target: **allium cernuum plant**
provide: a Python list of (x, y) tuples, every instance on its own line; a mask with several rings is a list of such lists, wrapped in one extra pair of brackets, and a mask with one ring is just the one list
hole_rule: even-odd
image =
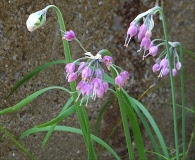
[[(98, 160), (100, 153), (96, 154), (97, 149), (95, 144), (97, 143), (104, 147), (116, 160), (120, 160), (124, 158), (131, 159), (139, 159), (144, 160), (148, 159), (146, 156), (151, 153), (157, 156), (155, 159), (185, 159), (186, 152), (185, 137), (185, 98), (184, 89), (182, 47), (179, 42), (169, 42), (164, 13), (161, 7), (157, 6), (148, 10), (138, 15), (130, 24), (128, 28), (124, 46), (128, 47), (131, 39), (136, 37), (140, 44), (137, 52), (143, 52), (142, 60), (148, 57), (152, 57), (155, 62), (152, 68), (153, 73), (159, 72), (158, 77), (170, 75), (173, 115), (174, 139), (175, 143), (174, 156), (172, 150), (169, 151), (167, 146), (159, 129), (152, 116), (145, 106), (138, 100), (130, 96), (123, 86), (127, 83), (130, 76), (129, 72), (124, 70), (114, 63), (114, 59), (108, 50), (103, 49), (93, 54), (85, 49), (81, 43), (77, 38), (73, 30), (66, 31), (66, 29), (61, 11), (54, 5), (50, 5), (43, 9), (30, 15), (26, 23), (28, 31), (32, 32), (41, 27), (45, 24), (47, 11), (50, 7), (55, 10), (58, 18), (64, 50), (64, 59), (49, 62), (36, 69), (27, 75), (13, 87), (8, 96), (8, 97), (23, 83), (49, 66), (56, 64), (65, 64), (65, 80), (70, 84), (68, 89), (62, 86), (50, 86), (39, 90), (30, 95), (12, 107), (10, 107), (0, 110), (0, 115), (14, 112), (20, 109), (42, 94), (53, 89), (57, 90), (61, 90), (68, 95), (62, 108), (60, 113), (52, 120), (34, 127), (24, 132), (19, 138), (23, 138), (33, 133), (42, 132), (47, 132), (41, 146), (44, 147), (54, 131), (69, 132), (82, 135), (86, 148), (88, 160)], [(105, 102), (102, 107), (98, 116), (95, 127), (96, 131), (92, 132), (91, 124), (86, 107), (90, 99), (103, 98), (108, 90), (114, 94), (111, 96), (117, 99), (117, 103), (112, 106), (119, 106), (121, 121), (123, 125), (124, 135), (126, 142), (125, 155), (118, 155), (111, 146), (98, 137), (99, 123), (106, 108), (110, 105), (110, 100), (105, 98)], [(180, 140), (178, 131), (181, 127), (177, 125), (178, 121), (176, 101), (176, 91), (174, 87), (174, 81), (173, 76), (177, 75), (180, 70), (181, 91), (182, 123), (182, 143)], [(153, 39), (154, 22), (153, 17), (159, 11), (162, 21), (165, 40), (159, 39)], [(59, 125), (60, 122), (76, 112), (77, 119), (80, 125), (75, 127), (64, 125)], [(78, 59), (72, 60), (69, 43), (77, 42), (82, 49), (84, 54), (78, 53)], [(151, 147), (152, 151), (147, 151), (144, 145), (142, 130), (140, 127), (140, 122), (142, 123), (147, 133), (151, 140)], [(21, 145), (17, 143), (20, 148), (32, 159), (36, 159)], [(4, 132), (17, 142), (9, 133), (0, 126), (0, 130)], [(180, 146), (182, 146), (182, 154), (180, 151)], [(131, 135), (129, 126), (131, 126)], [(135, 145), (136, 150), (133, 149)], [(165, 50), (162, 49), (166, 46)]]

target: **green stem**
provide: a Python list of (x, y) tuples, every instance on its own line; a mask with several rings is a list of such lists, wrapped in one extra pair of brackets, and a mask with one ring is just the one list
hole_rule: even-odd
[(75, 37), (76, 42), (77, 42), (84, 52), (86, 53), (87, 51), (83, 46), (79, 40)]
[(182, 135), (183, 151), (183, 159), (185, 160), (186, 156), (186, 149), (185, 134), (185, 128), (186, 130), (185, 125), (186, 125), (185, 122), (186, 124), (185, 119), (186, 119), (185, 116), (185, 100), (184, 85), (184, 74), (183, 59), (183, 51), (182, 46), (183, 45), (179, 44), (180, 54), (180, 62), (182, 66), (180, 70), (180, 75), (181, 89), (182, 105)]
[(174, 82), (172, 72), (171, 59), (170, 50), (169, 52), (168, 34), (166, 25), (165, 18), (163, 11), (161, 7), (157, 7), (156, 9), (158, 10), (161, 16), (162, 20), (163, 28), (164, 32), (165, 42), (168, 58), (169, 64), (170, 75), (171, 89), (172, 97), (173, 111), (174, 127), (175, 142), (176, 156), (176, 160), (179, 160), (179, 151), (178, 138), (177, 121), (177, 113), (176, 109), (177, 110), (176, 106), (175, 93)]
[[(83, 106), (80, 106), (80, 102), (76, 100), (78, 96), (78, 93), (74, 91), (76, 91), (76, 82), (71, 82), (70, 85), (71, 91), (74, 101), (74, 103), (78, 118), (85, 142), (86, 146), (88, 150), (88, 159), (94, 158), (92, 159), (97, 159), (96, 155), (95, 154), (94, 148), (92, 144), (90, 132), (89, 118), (88, 120), (87, 114)], [(46, 8), (52, 8), (56, 11), (58, 19), (60, 26), (60, 30), (66, 32), (65, 24), (60, 10), (54, 5), (50, 5)], [(69, 46), (68, 42), (65, 40), (63, 40), (64, 53), (65, 57), (65, 58), (67, 62), (68, 63), (72, 62)], [(61, 31), (61, 33), (63, 37), (63, 33)]]

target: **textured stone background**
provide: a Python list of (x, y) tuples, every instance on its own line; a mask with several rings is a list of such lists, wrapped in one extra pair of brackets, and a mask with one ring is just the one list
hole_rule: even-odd
[[(54, 60), (63, 59), (63, 51), (60, 33), (56, 15), (54, 11), (49, 10), (47, 14), (47, 21), (44, 27), (32, 33), (27, 30), (25, 24), (28, 17), (31, 13), (41, 9), (50, 4), (54, 4), (60, 8), (65, 20), (67, 29), (74, 30), (86, 49), (94, 54), (104, 48), (108, 49), (113, 54), (116, 64), (131, 72), (131, 79), (126, 88), (132, 97), (138, 98), (151, 84), (158, 82), (153, 91), (146, 95), (142, 100), (145, 106), (150, 110), (161, 130), (165, 138), (166, 142), (170, 147), (174, 147), (173, 134), (172, 109), (170, 104), (170, 91), (169, 78), (165, 78), (157, 81), (156, 77), (150, 70), (154, 61), (151, 57), (143, 61), (141, 59), (141, 55), (136, 52), (140, 46), (134, 39), (128, 48), (123, 47), (127, 27), (136, 15), (154, 6), (154, 1), (150, 0), (68, 0), (61, 1), (59, 0), (40, 1), (36, 0), (32, 1), (24, 0), (0, 0), (1, 9), (0, 17), (0, 110), (12, 106), (34, 92), (45, 87), (56, 85), (68, 87), (63, 74), (64, 70), (64, 65), (56, 65), (45, 70), (27, 82), (14, 93), (9, 99), (4, 99), (10, 90), (21, 78), (34, 69), (41, 65)], [(17, 112), (6, 115), (0, 117), (0, 125), (4, 126), (7, 130), (17, 138), (26, 130), (34, 126), (48, 121), (57, 116), (67, 99), (68, 95), (60, 91), (48, 91)], [(41, 149), (41, 143), (44, 137), (44, 133), (34, 134), (22, 140), (21, 143), (38, 159), (48, 160), (51, 159), (72, 159), (77, 160), (82, 159), (86, 159), (86, 150), (83, 141), (81, 137), (70, 133), (54, 132), (45, 149)], [(164, 9), (167, 20), (170, 41), (178, 41), (182, 43), (184, 48), (195, 52), (195, 21), (194, 0), (184, 0), (172, 1), (164, 0)], [(185, 54), (185, 76), (186, 98), (186, 106), (191, 108), (195, 105), (194, 94), (194, 79), (195, 72), (193, 68), (194, 64), (194, 59)], [(29, 159), (6, 135), (0, 132), (0, 159), (4, 160), (17, 159)], [(120, 120), (120, 113), (115, 101), (114, 101), (104, 114), (101, 126), (100, 137), (105, 139)], [(117, 152), (121, 156), (126, 154), (125, 141), (121, 125), (119, 126), (108, 142)], [(94, 103), (90, 103), (88, 111), (92, 126), (94, 124), (102, 104), (100, 100)], [(161, 22), (156, 15), (153, 37), (163, 38)], [(187, 141), (189, 141), (193, 126), (194, 118), (192, 114), (187, 112)], [(72, 54), (74, 59), (81, 57), (83, 53), (76, 43), (72, 42), (70, 45)], [(78, 127), (79, 126), (76, 115), (72, 115), (60, 124)], [(100, 159), (104, 160), (113, 159), (106, 151), (102, 151), (100, 147)], [(144, 141), (146, 149), (150, 149), (150, 143), (143, 129)], [(189, 159), (194, 156), (193, 152), (195, 149), (191, 148), (191, 152)], [(103, 102), (107, 98), (113, 98), (109, 92)], [(177, 94), (178, 100), (180, 99), (179, 92)], [(179, 87), (179, 82), (175, 84)]]

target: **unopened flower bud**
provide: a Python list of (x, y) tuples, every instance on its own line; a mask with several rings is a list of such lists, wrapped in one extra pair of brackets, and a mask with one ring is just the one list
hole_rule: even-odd
[(178, 61), (176, 64), (176, 69), (179, 70), (180, 70), (181, 67), (181, 63)]
[(176, 76), (177, 74), (177, 70), (174, 68), (173, 70), (172, 68), (172, 72), (173, 76)]
[(39, 28), (45, 24), (46, 20), (46, 15), (47, 9), (43, 9), (43, 10), (38, 11), (34, 13), (30, 14), (26, 22), (27, 29), (32, 32), (33, 31)]
[(61, 39), (64, 39), (68, 41), (73, 41), (75, 37), (75, 33), (71, 30), (70, 31), (66, 31), (63, 38)]

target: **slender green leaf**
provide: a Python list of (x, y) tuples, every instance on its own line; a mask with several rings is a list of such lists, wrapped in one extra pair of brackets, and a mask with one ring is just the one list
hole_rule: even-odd
[[(54, 130), (54, 129), (57, 124), (57, 123), (53, 124), (52, 123), (51, 129), (47, 132), (46, 136), (45, 136), (41, 146), (41, 148), (44, 148), (51, 135)], [(73, 97), (71, 97), (64, 106), (60, 113), (61, 114), (70, 106), (73, 101)]]
[(170, 159), (164, 156), (157, 152), (149, 151), (145, 151), (149, 153), (155, 154), (166, 160), (170, 160)]
[[(135, 142), (139, 157), (141, 158), (139, 159), (147, 159), (145, 154), (143, 141), (139, 126), (139, 124), (138, 124), (136, 116), (133, 110), (132, 110), (131, 106), (134, 105), (132, 101), (130, 101), (130, 103), (126, 104), (128, 103), (125, 103), (126, 105), (125, 109), (127, 114), (130, 121), (131, 126), (133, 131), (134, 139), (135, 137)], [(122, 95), (122, 90), (121, 93)], [(123, 99), (125, 99), (124, 97)], [(130, 104), (130, 106), (128, 105)]]
[[(140, 111), (136, 105), (132, 102), (131, 103), (129, 106), (133, 107), (133, 108), (136, 112), (138, 116), (145, 128), (147, 133), (148, 134), (154, 148), (157, 153), (160, 153), (158, 145), (156, 142), (155, 137), (154, 137), (150, 128), (145, 118)], [(126, 99), (127, 104), (129, 101), (129, 104), (131, 99), (128, 99), (127, 97), (125, 97)], [(158, 157), (158, 160), (161, 160), (161, 157)], [(125, 93), (124, 96), (126, 96)]]
[(0, 125), (0, 130), (1, 130), (15, 143), (23, 152), (29, 156), (29, 158), (32, 158), (30, 159), (35, 160), (34, 156), (20, 143), (12, 136), (13, 135), (9, 133), (6, 129), (1, 126)]
[(1, 115), (17, 111), (18, 110), (25, 106), (25, 105), (29, 103), (37, 97), (47, 91), (53, 89), (60, 89), (65, 91), (66, 92), (70, 93), (71, 92), (67, 89), (63, 87), (55, 86), (51, 86), (53, 87), (48, 87), (40, 90), (32, 94), (18, 103), (12, 107), (6, 108), (0, 111), (0, 115)]
[(98, 113), (97, 119), (95, 124), (94, 135), (96, 135), (97, 136), (99, 131), (100, 125), (100, 123), (102, 119), (103, 114), (108, 106), (111, 102), (111, 98), (110, 100), (106, 101), (103, 105), (100, 111), (99, 110), (99, 115)]
[(192, 58), (195, 59), (195, 52), (189, 51), (191, 50), (183, 49), (183, 52), (188, 55)]
[[(92, 140), (96, 141), (98, 143), (108, 150), (115, 158), (116, 160), (120, 160), (120, 158), (114, 150), (107, 144), (102, 140), (99, 138), (91, 134), (90, 135)], [(83, 132), (79, 129), (71, 127), (63, 126), (56, 126), (54, 130), (57, 131), (64, 131), (78, 134), (83, 135)], [(49, 131), (51, 127), (47, 126), (49, 127), (39, 128), (33, 128), (28, 130), (21, 134), (23, 135), (20, 136), (20, 140), (21, 139), (33, 133), (35, 133), (45, 131)]]
[(12, 90), (11, 90), (6, 98), (9, 98), (22, 84), (34, 76), (38, 74), (38, 73), (52, 65), (57, 64), (63, 64), (67, 62), (64, 60), (56, 60), (58, 61), (53, 61), (45, 64), (37, 68), (28, 74), (15, 85)]
[(40, 128), (48, 126), (59, 123), (61, 121), (67, 117), (68, 116), (72, 114), (73, 112), (74, 114), (75, 109), (74, 105), (70, 107), (66, 110), (59, 114), (60, 115), (50, 121), (40, 125), (39, 125), (35, 127)]
[(154, 120), (151, 115), (147, 110), (140, 102), (133, 98), (129, 96), (126, 92), (126, 91), (123, 90), (123, 92), (130, 101), (133, 101), (142, 112), (146, 117), (150, 123), (153, 129), (156, 134), (161, 146), (165, 157), (169, 158), (169, 156), (166, 145), (165, 144), (164, 140), (160, 131)]

